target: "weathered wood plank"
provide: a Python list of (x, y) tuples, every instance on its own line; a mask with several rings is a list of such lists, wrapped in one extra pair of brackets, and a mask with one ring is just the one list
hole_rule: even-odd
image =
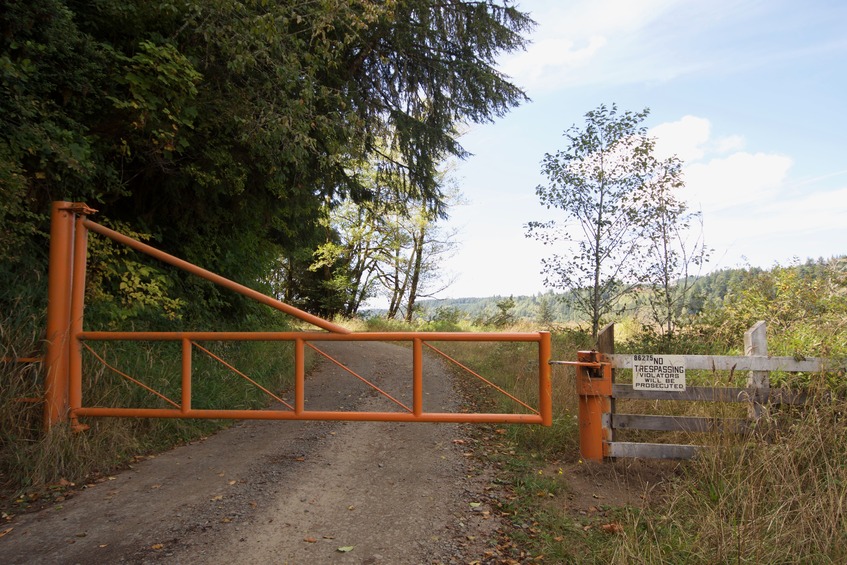
[[(793, 357), (767, 356), (729, 356), (707, 355), (683, 355), (687, 370), (753, 371), (819, 372), (824, 369), (824, 364), (820, 358), (811, 358), (798, 360)], [(616, 368), (625, 369), (632, 369), (633, 354), (609, 354), (608, 356)]]
[[(744, 344), (745, 356), (751, 357), (756, 356), (767, 356), (766, 322), (760, 321), (744, 333)], [(769, 374), (768, 370), (751, 370), (748, 375), (747, 384), (748, 388), (754, 388), (765, 390), (770, 389)], [(750, 417), (757, 419), (762, 416), (764, 409), (761, 403), (757, 402), (749, 406), (748, 411)]]
[(667, 400), (713, 402), (753, 402), (777, 404), (790, 404), (794, 405), (806, 403), (809, 395), (805, 392), (786, 389), (767, 389), (763, 390), (727, 387), (710, 387), (688, 386), (685, 391), (667, 391), (633, 390), (632, 385), (624, 383), (614, 383), (612, 389), (613, 397), (619, 399), (642, 400)]
[(611, 457), (628, 457), (662, 459), (692, 459), (702, 447), (694, 445), (668, 444), (635, 443), (629, 442), (613, 442), (609, 444)]
[[(604, 354), (613, 354), (615, 350), (614, 333), (615, 323), (609, 323), (599, 332), (596, 345), (597, 351)], [(615, 431), (613, 427), (604, 422), (604, 427), (608, 432), (607, 440), (612, 442), (616, 440)], [(617, 409), (615, 397), (609, 398), (609, 407), (610, 413), (615, 413)], [(616, 371), (613, 367), (612, 372), (612, 384), (616, 379)]]
[(743, 433), (749, 425), (748, 421), (744, 419), (716, 418), (681, 416), (665, 416), (630, 414), (611, 414), (611, 426), (615, 429), (631, 429), (657, 431), (679, 431), (697, 433), (703, 433), (724, 430), (734, 433)]
[(712, 402), (750, 402), (749, 391), (744, 388), (729, 388), (688, 386), (685, 391), (672, 391), (634, 390), (631, 384), (615, 383), (612, 389), (612, 393), (615, 398), (622, 399), (699, 401)]

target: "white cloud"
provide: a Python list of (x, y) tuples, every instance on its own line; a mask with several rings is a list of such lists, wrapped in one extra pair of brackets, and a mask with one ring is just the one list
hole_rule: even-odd
[(744, 137), (737, 135), (732, 135), (712, 139), (711, 123), (707, 119), (690, 115), (686, 115), (679, 120), (660, 124), (650, 129), (648, 134), (656, 139), (655, 154), (660, 158), (666, 158), (675, 155), (688, 164), (698, 161), (707, 155), (733, 153), (742, 150), (745, 144)]
[(724, 158), (717, 158), (701, 163), (693, 163), (685, 168), (685, 175), (687, 199), (692, 206), (700, 205), (705, 212), (716, 212), (741, 205), (756, 203), (760, 205), (763, 201), (777, 193), (779, 188), (783, 186), (793, 162), (791, 158), (784, 155), (760, 153), (736, 152)]
[(562, 37), (551, 37), (539, 40), (528, 51), (518, 54), (503, 65), (504, 72), (509, 76), (519, 77), (519, 82), (537, 84), (543, 82), (546, 75), (562, 68), (573, 68), (583, 66), (589, 62), (608, 42), (605, 36), (595, 35), (582, 42)]
[(706, 119), (688, 115), (675, 122), (667, 122), (654, 127), (648, 132), (650, 136), (656, 138), (655, 152), (656, 156), (662, 159), (675, 155), (687, 163), (698, 160), (704, 156), (706, 145), (710, 138), (711, 132), (711, 123)]
[(713, 144), (714, 150), (719, 153), (726, 153), (741, 150), (745, 144), (744, 138), (738, 134), (717, 139)]
[[(531, 91), (552, 89), (579, 84), (611, 83), (618, 84), (634, 81), (663, 80), (694, 68), (688, 63), (680, 63), (679, 51), (666, 42), (678, 34), (680, 26), (694, 22), (703, 23), (703, 19), (692, 16), (692, 8), (683, 0), (583, 0), (564, 2), (556, 0), (534, 0), (519, 8), (528, 10), (538, 24), (527, 51), (504, 58), (501, 69)], [(677, 17), (678, 8), (684, 8), (687, 13)]]
[[(761, 266), (768, 266), (765, 256), (777, 257), (773, 249), (776, 241), (785, 255), (779, 259), (786, 262), (794, 255), (805, 257), (816, 254), (810, 241), (812, 234), (827, 230), (837, 230), (839, 213), (832, 213), (832, 202), (844, 202), (838, 206), (847, 209), (847, 189), (828, 192), (792, 191), (789, 185), (789, 174), (794, 163), (793, 158), (784, 154), (744, 151), (744, 138), (738, 135), (715, 136), (710, 120), (688, 114), (676, 121), (659, 124), (648, 132), (656, 139), (656, 153), (660, 158), (675, 154), (684, 160), (685, 185), (681, 195), (693, 210), (702, 210), (707, 245), (715, 250), (715, 268), (740, 265), (744, 257)], [(825, 208), (828, 221), (821, 221), (821, 213)]]
[(685, 164), (685, 196), (692, 207), (701, 207), (705, 211), (716, 212), (747, 203), (759, 202), (776, 193), (785, 183), (794, 160), (789, 156), (764, 152), (753, 153), (742, 151), (744, 140), (739, 134), (713, 138), (711, 122), (703, 117), (687, 115), (676, 121), (663, 123), (650, 129), (648, 133), (656, 139), (655, 153), (660, 159), (676, 154)]
[(822, 257), (845, 253), (840, 243), (846, 234), (842, 219), (847, 215), (847, 186), (806, 195), (800, 194), (789, 197), (763, 199), (755, 205), (749, 205), (710, 215), (705, 214), (705, 234), (707, 245), (715, 249), (715, 259), (710, 265), (710, 269), (740, 266), (748, 263), (755, 266), (770, 267), (777, 263), (788, 265), (793, 258)]

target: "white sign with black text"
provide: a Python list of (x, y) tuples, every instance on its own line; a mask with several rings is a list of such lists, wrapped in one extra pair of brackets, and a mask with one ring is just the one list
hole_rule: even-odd
[(681, 355), (647, 354), (635, 354), (633, 358), (633, 390), (642, 390), (681, 392), (686, 390), (685, 365), (685, 358)]

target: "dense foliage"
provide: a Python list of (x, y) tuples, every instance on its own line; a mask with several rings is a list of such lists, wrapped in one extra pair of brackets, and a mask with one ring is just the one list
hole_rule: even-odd
[[(330, 0), (325, 2), (205, 0), (72, 2), (64, 0), (3, 1), (0, 18), (0, 261), (44, 263), (48, 207), (53, 200), (83, 201), (102, 210), (101, 216), (133, 227), (169, 251), (222, 274), (253, 284), (269, 277), (280, 256), (308, 255), (327, 239), (318, 222), (327, 209), (347, 198), (365, 202), (379, 196), (372, 181), (357, 174), (362, 163), (376, 163), (377, 186), (397, 191), (396, 198), (418, 201), (436, 214), (443, 214), (443, 198), (435, 169), (447, 156), (464, 156), (454, 126), (461, 121), (488, 121), (525, 99), (525, 95), (494, 67), (497, 54), (521, 48), (531, 20), (508, 2)], [(154, 272), (169, 279), (168, 294), (174, 299), (189, 295), (225, 315), (244, 314), (238, 304), (207, 286)], [(320, 296), (305, 305), (319, 310)]]

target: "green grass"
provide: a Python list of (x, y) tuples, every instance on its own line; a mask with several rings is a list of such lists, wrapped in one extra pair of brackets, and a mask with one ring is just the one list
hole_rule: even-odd
[[(75, 483), (122, 465), (137, 455), (159, 451), (206, 436), (232, 424), (229, 420), (108, 418), (81, 418), (91, 429), (74, 433), (67, 424), (58, 424), (45, 434), (42, 424), (42, 404), (20, 400), (40, 397), (43, 378), (40, 364), (2, 363), (0, 367), (0, 377), (4, 385), (0, 394), (0, 470), (3, 478), (2, 487), (13, 494), (43, 490), (49, 486), (69, 481)], [(83, 405), (88, 406), (123, 407), (172, 407), (164, 401), (118, 374), (113, 368), (142, 382), (178, 403), (180, 399), (180, 350), (178, 345), (164, 342), (101, 342), (90, 345), (112, 368), (106, 367), (87, 350), (83, 357)], [(228, 368), (195, 348), (193, 355), (193, 408), (252, 409), (268, 406), (272, 399)], [(274, 392), (290, 387), (293, 381), (293, 344), (272, 342), (202, 344), (252, 379)], [(16, 351), (33, 349), (37, 341), (21, 348), (7, 340), (2, 353), (13, 357)], [(7, 320), (2, 326), (5, 337), (9, 336), (13, 324)]]

